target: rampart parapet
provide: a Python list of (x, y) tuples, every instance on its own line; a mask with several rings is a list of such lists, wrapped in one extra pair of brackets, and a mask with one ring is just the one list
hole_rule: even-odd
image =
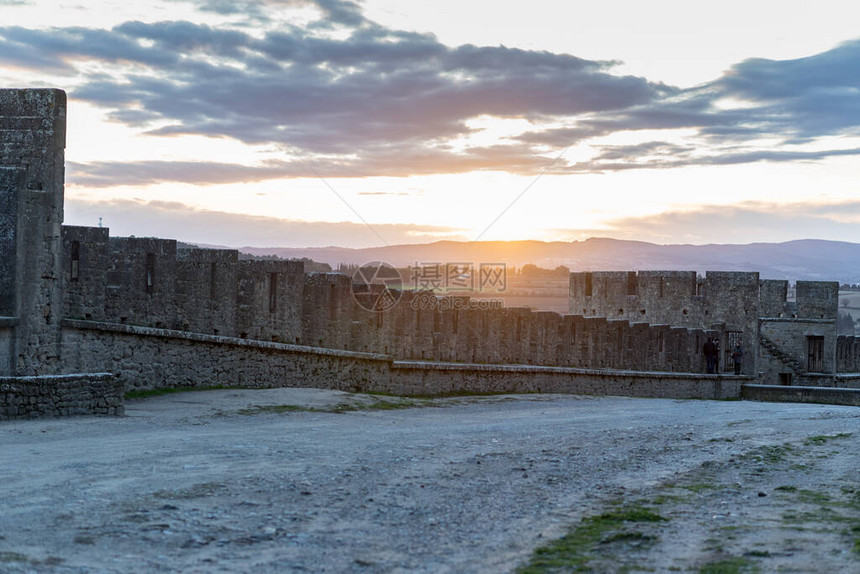
[[(66, 98), (59, 90), (0, 90), (0, 378), (38, 377), (85, 369), (99, 376), (73, 375), (62, 383), (72, 397), (76, 385), (112, 389), (108, 374), (118, 369), (126, 386), (145, 387), (154, 375), (163, 386), (171, 374), (159, 372), (166, 365), (176, 369), (187, 387), (204, 383), (194, 375), (198, 351), (207, 357), (206, 384), (279, 384), (257, 381), (271, 363), (285, 382), (314, 386), (314, 373), (325, 373), (325, 381), (336, 380), (338, 368), (348, 369), (342, 376), (361, 378), (357, 384), (337, 380), (338, 388), (373, 388), (371, 378), (395, 377), (399, 388), (419, 393), (421, 380), (437, 388), (462, 388), (441, 383), (451, 372), (474, 378), (483, 390), (488, 381), (510, 380), (509, 389), (548, 389), (592, 370), (637, 372), (637, 385), (657, 372), (660, 381), (679, 380), (697, 396), (710, 396), (698, 383), (687, 385), (704, 371), (703, 343), (711, 337), (720, 345), (719, 369), (730, 370), (734, 345), (743, 345), (742, 372), (763, 382), (832, 382), (837, 372), (860, 364), (857, 340), (836, 339), (838, 285), (834, 282), (797, 282), (795, 299), (789, 299), (787, 281), (761, 280), (758, 273), (709, 271), (702, 277), (691, 271), (592, 271), (571, 273), (569, 315), (411, 290), (396, 294), (397, 304), (380, 311), (371, 304), (380, 286), (354, 285), (351, 277), (338, 273), (305, 273), (302, 261), (242, 260), (236, 250), (187, 248), (171, 238), (112, 237), (106, 227), (62, 226)], [(66, 412), (71, 402), (33, 394), (46, 404), (32, 412)], [(109, 412), (121, 412), (114, 395)], [(659, 389), (639, 389), (637, 393), (661, 393)]]

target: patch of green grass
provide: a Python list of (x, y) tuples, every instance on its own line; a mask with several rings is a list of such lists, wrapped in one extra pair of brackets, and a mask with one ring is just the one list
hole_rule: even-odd
[(630, 543), (648, 543), (656, 540), (655, 536), (636, 531), (623, 531), (614, 533), (600, 541), (603, 544), (608, 544), (617, 542)]
[(853, 550), (855, 553), (860, 554), (860, 522), (852, 526), (850, 530), (852, 535), (854, 539)]
[(790, 485), (782, 485), (775, 488), (776, 491), (795, 492), (798, 490), (796, 486)]
[(124, 396), (125, 400), (136, 399), (141, 399), (154, 397), (168, 394), (197, 391), (209, 391), (214, 390), (237, 389), (242, 387), (235, 387), (219, 385), (214, 386), (200, 387), (181, 387), (163, 388), (143, 390), (134, 390), (126, 392)]
[(226, 488), (222, 483), (200, 483), (187, 488), (165, 491), (158, 491), (153, 493), (153, 497), (159, 499), (186, 500), (211, 496)]
[[(479, 391), (459, 390), (435, 394), (419, 394), (409, 395), (409, 397), (417, 399), (453, 398), (464, 397), (486, 397), (501, 396), (515, 394), (519, 395), (534, 394), (542, 394), (538, 391), (525, 391), (514, 393), (509, 392)], [(399, 396), (383, 393), (368, 393), (383, 396)]]
[[(640, 506), (618, 508), (602, 514), (585, 518), (579, 525), (561, 538), (535, 550), (529, 563), (516, 571), (520, 574), (535, 574), (560, 570), (568, 572), (580, 572), (591, 571), (587, 564), (596, 557), (593, 549), (602, 542), (617, 541), (645, 540), (646, 534), (619, 530), (630, 524), (663, 522), (667, 520), (649, 508)], [(657, 537), (648, 537), (648, 542), (653, 542)]]
[(731, 557), (706, 564), (699, 568), (699, 574), (737, 574), (758, 572), (759, 570), (755, 564), (746, 558), (740, 557)]
[(802, 502), (813, 504), (817, 504), (823, 506), (828, 504), (832, 501), (830, 495), (824, 492), (813, 491), (805, 489), (797, 490), (798, 499)]
[(369, 405), (358, 405), (355, 410), (393, 410), (431, 406), (435, 406), (434, 404), (426, 400), (414, 400), (408, 399), (396, 402), (378, 401)]
[(782, 521), (798, 524), (819, 523), (840, 523), (851, 522), (851, 519), (845, 517), (835, 512), (830, 507), (822, 506), (815, 511), (811, 512), (796, 512), (790, 511), (783, 514)]
[(743, 420), (734, 421), (727, 423), (728, 428), (729, 427), (738, 426), (743, 424), (750, 423), (754, 422), (753, 419), (741, 419)]
[(771, 464), (777, 464), (785, 460), (786, 456), (794, 453), (794, 447), (787, 443), (780, 445), (772, 445), (762, 446), (740, 456), (739, 458), (749, 460), (753, 462)]
[(659, 515), (649, 508), (642, 506), (635, 506), (628, 508), (623, 508), (602, 514), (597, 517), (598, 520), (608, 523), (620, 524), (625, 522), (642, 523), (667, 521), (667, 519)]
[(237, 411), (238, 414), (247, 416), (270, 413), (278, 414), (282, 413), (301, 412), (333, 413), (338, 414), (347, 412), (381, 410), (395, 410), (431, 406), (435, 404), (425, 401), (407, 399), (399, 401), (386, 401), (378, 400), (372, 403), (360, 404), (350, 404), (342, 403), (329, 407), (322, 408), (294, 405), (257, 405)]
[(839, 433), (834, 435), (817, 435), (808, 437), (804, 442), (805, 445), (819, 445), (824, 444), (829, 441), (844, 438), (850, 437), (854, 433)]
[(277, 413), (275, 414), (294, 412), (329, 412), (324, 410), (296, 405), (256, 405), (251, 407), (237, 411), (240, 415), (253, 415), (267, 413)]
[(666, 494), (662, 494), (653, 498), (650, 502), (652, 504), (658, 506), (668, 503), (680, 503), (685, 502), (689, 500), (689, 496), (682, 495)]

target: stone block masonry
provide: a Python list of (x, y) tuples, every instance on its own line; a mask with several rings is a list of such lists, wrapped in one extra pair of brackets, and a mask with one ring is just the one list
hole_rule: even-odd
[(521, 308), (481, 309), (434, 304), (440, 301), (431, 293), (406, 291), (397, 305), (385, 312), (373, 312), (357, 303), (350, 277), (337, 273), (304, 273), (301, 261), (240, 261), (235, 250), (178, 249), (175, 241), (150, 238), (111, 238), (104, 228), (63, 227), (63, 280), (66, 317), (292, 344), (391, 355), (398, 359), (468, 363), (545, 365), (584, 368), (603, 368), (682, 372), (703, 372), (702, 329), (633, 323), (626, 319), (564, 315)]
[[(708, 271), (703, 278), (690, 271), (647, 271), (607, 272), (573, 272), (570, 277), (570, 311), (590, 319), (597, 317), (619, 320), (671, 325), (672, 329), (659, 339), (658, 349), (668, 344), (666, 364), (651, 368), (673, 371), (697, 370), (698, 363), (689, 361), (692, 351), (699, 350), (707, 337), (716, 337), (721, 352), (717, 362), (724, 371), (732, 368), (731, 350), (738, 341), (743, 347), (742, 372), (756, 375), (761, 382), (790, 384), (824, 378), (838, 372), (843, 367), (856, 363), (853, 344), (842, 342), (838, 365), (836, 350), (836, 330), (838, 283), (822, 281), (797, 281), (795, 301), (787, 301), (788, 281), (760, 280), (758, 273)], [(628, 352), (627, 360), (632, 368), (640, 368), (640, 359)], [(678, 327), (690, 330), (687, 337)]]
[(830, 404), (852, 406), (860, 406), (860, 388), (838, 388), (799, 386), (766, 385), (744, 384), (741, 395), (744, 399), (775, 402), (789, 402)]
[(60, 322), (70, 302), (63, 299), (62, 271), (62, 238), (66, 96), (61, 90), (0, 90), (0, 419), (91, 414), (118, 415), (123, 413), (123, 390), (121, 382), (111, 374), (68, 374), (60, 336)]
[(92, 370), (114, 368), (127, 390), (170, 388), (203, 388), (215, 386), (236, 386), (248, 388), (309, 387), (356, 392), (378, 392), (409, 396), (473, 393), (565, 393), (651, 397), (716, 399), (738, 398), (742, 382), (752, 382), (751, 377), (565, 368), (524, 365), (487, 365), (416, 361), (398, 361), (389, 356), (151, 328), (66, 319), (63, 331), (64, 341), (90, 351), (70, 359), (77, 368)]
[[(798, 282), (796, 301), (786, 301), (787, 283), (761, 280), (756, 272), (708, 272), (704, 279), (689, 271), (583, 272), (570, 275), (570, 315), (532, 311), (527, 308), (485, 308), (452, 304), (468, 302), (424, 292), (405, 291), (398, 305), (383, 313), (359, 305), (350, 276), (334, 273), (306, 273), (298, 261), (242, 261), (235, 250), (183, 249), (174, 239), (111, 237), (107, 229), (62, 226), (66, 98), (60, 90), (0, 90), (0, 377), (34, 377), (31, 386), (6, 393), (10, 408), (24, 415), (118, 412), (113, 399), (91, 402), (91, 380), (77, 374), (59, 391), (52, 374), (116, 371), (120, 390), (223, 386), (302, 386), (402, 394), (438, 394), (464, 392), (562, 392), (676, 397), (727, 398), (738, 396), (740, 382), (751, 376), (762, 382), (833, 380), (836, 386), (836, 366), (858, 365), (858, 343), (835, 340), (837, 285), (826, 282)], [(708, 336), (720, 340), (722, 372), (730, 370), (730, 348), (740, 340), (744, 345), (743, 377), (704, 376), (703, 344)], [(68, 397), (81, 397), (81, 403), (68, 403)]]
[(66, 102), (65, 93), (59, 90), (0, 90), (0, 316), (15, 317), (19, 322), (14, 328), (12, 336), (6, 338), (6, 350), (0, 354), (14, 357), (12, 362), (0, 361), (0, 375), (30, 375), (59, 373), (62, 368), (58, 344), (59, 328), (63, 305), (60, 284), (60, 239), (63, 214), (63, 196)]
[(62, 375), (26, 377), (0, 377), (0, 420), (81, 415), (122, 415), (124, 411), (123, 402), (124, 391), (121, 383), (115, 375), (108, 373), (91, 373)]
[(116, 373), (127, 391), (172, 388), (202, 388), (220, 386), (254, 388), (290, 387), (309, 387), (358, 392), (372, 390), (389, 391), (387, 374), (392, 358), (380, 355), (309, 347), (273, 342), (136, 326), (73, 320), (65, 320), (62, 338), (67, 345), (88, 350), (69, 358), (71, 368), (87, 371), (106, 369)]

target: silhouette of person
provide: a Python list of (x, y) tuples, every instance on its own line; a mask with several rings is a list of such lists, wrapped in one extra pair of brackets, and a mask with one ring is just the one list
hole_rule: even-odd
[(734, 369), (734, 374), (737, 375), (743, 374), (741, 372), (743, 354), (743, 350), (741, 344), (737, 343), (734, 347), (732, 351), (731, 356), (733, 361)]
[(711, 374), (715, 373), (717, 354), (718, 353), (716, 344), (714, 341), (713, 337), (708, 337), (707, 341), (704, 343), (702, 351), (706, 359), (707, 373)]

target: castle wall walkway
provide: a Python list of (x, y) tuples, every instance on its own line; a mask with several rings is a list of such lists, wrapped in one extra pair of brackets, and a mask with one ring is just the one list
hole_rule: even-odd
[(70, 356), (71, 368), (82, 370), (108, 370), (116, 372), (126, 391), (168, 388), (202, 388), (220, 386), (236, 386), (254, 388), (309, 387), (358, 392), (376, 392), (410, 396), (468, 393), (561, 393), (673, 398), (727, 399), (739, 397), (742, 383), (753, 381), (752, 377), (690, 373), (645, 372), (544, 366), (398, 361), (385, 355), (227, 337), (132, 325), (65, 319), (63, 323), (63, 345), (87, 350)]

